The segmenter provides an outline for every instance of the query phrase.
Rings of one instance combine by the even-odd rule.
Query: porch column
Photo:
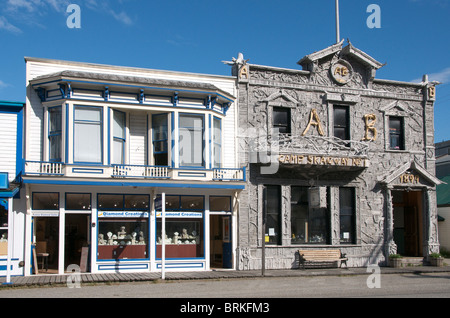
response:
[[[387,262],[389,255],[397,253],[397,246],[394,241],[393,235],[394,225],[393,211],[392,196],[392,190],[390,187],[386,187],[385,192],[386,217],[385,234],[385,257]]]
[[[424,236],[425,237],[424,252],[424,257],[428,257],[429,254],[434,253],[439,253],[438,225],[437,216],[437,209],[436,188],[427,188],[424,190],[425,194],[425,199],[424,210],[425,210],[427,226],[425,228],[427,232]]]

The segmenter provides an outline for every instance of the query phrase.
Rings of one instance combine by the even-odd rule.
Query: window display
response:
[[[2,256],[7,255],[8,243],[8,230],[6,229],[0,229],[0,256]]]
[[[148,219],[140,218],[133,219],[113,218],[103,217],[105,218],[99,218],[98,231],[98,259],[139,259],[148,258],[147,248],[148,246]]]
[[[193,196],[188,195],[184,196],[170,195],[166,195],[165,200],[166,213],[165,230],[166,234],[164,240],[166,250],[165,254],[166,258],[195,258],[204,256],[203,235],[204,198],[204,196]],[[161,207],[157,207],[157,225],[156,240],[157,242],[156,257],[161,258],[162,235],[161,218]]]
[[[98,200],[99,216],[98,223],[98,260],[113,259],[145,259],[149,258],[148,250],[149,228],[149,195],[115,194],[98,194]]]
[[[188,258],[203,257],[203,233],[202,235],[203,222],[203,218],[195,219],[182,219],[178,218],[176,219],[166,219],[165,241],[166,255],[167,258]],[[157,258],[161,258],[161,254],[162,238],[161,219],[157,219]]]

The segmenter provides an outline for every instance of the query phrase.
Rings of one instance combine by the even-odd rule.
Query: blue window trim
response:
[[[201,165],[197,166],[182,166],[181,163],[180,157],[178,154],[178,158],[179,168],[192,169],[206,169],[205,152],[205,124],[206,114],[202,113],[187,113],[182,112],[178,113],[178,147],[180,148],[180,140],[179,142],[180,134],[180,128],[187,128],[185,127],[181,127],[180,124],[180,117],[185,115],[188,116],[194,116],[201,117],[202,119],[202,161]],[[178,153],[179,151],[180,149],[178,149]]]
[[[64,207],[65,211],[82,211],[91,212],[92,210],[92,193],[76,192],[65,192],[65,205]],[[89,195],[90,199],[89,198],[90,204],[91,209],[81,210],[77,210],[67,209],[67,195],[70,194],[78,194]]]
[[[217,213],[218,212],[222,212],[231,213],[233,209],[232,204],[232,197],[228,195],[209,195],[209,211]],[[221,211],[211,211],[210,204],[211,197],[212,198],[216,198],[214,197],[228,198],[230,202],[230,210],[228,211],[223,210]]]
[[[169,113],[164,113],[160,114],[153,114],[152,117],[152,133],[151,137],[152,143],[152,149],[153,155],[158,154],[166,154],[168,157],[168,151],[169,131]],[[155,126],[154,125],[154,118],[160,116],[166,116],[166,132],[167,138],[165,139],[157,139],[159,140],[154,139],[154,135],[153,130]],[[162,151],[156,152],[155,149],[155,143],[157,142],[165,142],[166,144],[166,151]],[[169,163],[169,158],[167,158],[167,163]]]
[[[99,106],[78,105],[74,105],[73,110],[73,131],[74,129],[73,138],[73,162],[76,164],[93,164],[102,165],[103,163],[104,156],[103,151],[104,138],[103,127],[103,107]],[[75,158],[75,137],[76,139],[75,132],[75,124],[77,123],[86,123],[95,124],[99,123],[100,127],[100,139],[101,143],[100,148],[100,153],[101,157],[100,162],[88,162],[76,161]],[[75,115],[76,109],[80,109],[78,108],[89,108],[96,109],[100,111],[100,121],[80,120],[76,120],[76,116]]]
[[[96,224],[99,224],[99,212],[106,211],[137,211],[148,212],[148,217],[134,217],[129,219],[143,219],[147,220],[148,225],[147,244],[147,258],[131,259],[98,259],[98,253],[96,255],[96,261],[99,262],[112,262],[110,261],[119,262],[142,261],[149,261],[150,259],[151,246],[150,242],[151,228],[151,222],[150,207],[151,209],[150,195],[146,194],[120,193],[97,193],[97,203]],[[115,209],[102,209],[98,207],[99,203],[98,197],[101,195],[123,195],[123,205],[121,210]],[[145,210],[141,209],[125,209],[125,195],[131,195],[144,196],[148,197],[148,209]],[[98,252],[98,247],[99,226],[97,226],[97,231],[96,239],[92,241],[96,243],[91,246],[95,246],[97,252]]]
[[[100,211],[136,211],[149,212],[151,207],[150,202],[150,195],[143,193],[145,194],[127,193],[97,193],[97,210]],[[101,196],[101,195],[122,196],[123,198],[123,203],[122,207],[116,209],[100,208],[99,207],[99,196]],[[125,207],[125,196],[144,196],[148,198],[148,205],[149,205],[147,209],[131,209],[133,208],[127,209]]]
[[[212,168],[221,168],[222,166],[222,119],[218,117],[214,116],[213,115],[213,120],[212,127],[213,133],[211,138],[211,142],[213,147],[211,150],[211,160]],[[220,143],[216,143],[215,140],[215,135],[214,122],[217,120],[219,122],[220,136]],[[219,148],[219,165],[215,167],[214,156],[214,152],[216,148],[217,145]]]
[[[165,258],[171,260],[206,260],[206,253],[205,249],[206,243],[206,235],[205,226],[206,218],[205,199],[206,195],[166,195],[166,197],[169,196],[179,197],[179,209],[170,209],[170,211],[202,212],[203,216],[202,217],[202,224],[203,228],[202,231],[203,239],[202,237],[203,243],[203,257],[197,257],[175,258]],[[203,197],[203,209],[181,209],[181,196],[194,197]],[[161,220],[161,217],[156,217],[156,212],[160,211],[155,208],[155,223],[154,227],[155,247],[154,251],[155,261],[160,261],[163,259],[157,257],[157,233],[158,219]],[[187,219],[182,217],[169,218],[172,219]],[[157,195],[157,197],[161,195]]]
[[[34,211],[60,211],[60,193],[58,192],[52,192],[38,191],[34,191],[32,192],[31,201],[31,210]],[[43,194],[41,193],[48,194],[57,194],[58,196],[58,208],[56,209],[43,209],[45,210],[36,209],[32,208],[34,207],[34,195],[37,194]]]
[[[122,143],[122,161],[121,163],[115,162],[112,163],[115,164],[125,164],[126,144],[126,128],[127,116],[126,112],[120,111],[116,109],[113,109],[113,122],[114,120],[114,114],[115,112],[124,114],[123,115],[123,137],[121,137],[115,136],[114,131],[114,125],[112,125],[112,131],[111,131],[113,138],[113,144],[112,151],[114,151],[114,141],[118,141]]]
[[[48,138],[48,157],[50,162],[61,162],[62,160],[62,132],[63,128],[62,123],[62,106],[54,106],[52,107],[48,107],[47,112],[48,116],[47,120],[47,124],[48,130],[47,128]],[[60,123],[60,130],[51,131],[51,111],[52,109],[56,109],[59,108],[60,110],[60,115],[59,119]],[[51,143],[52,137],[56,137],[54,136],[60,136],[60,150],[59,157],[57,158],[51,158]]]

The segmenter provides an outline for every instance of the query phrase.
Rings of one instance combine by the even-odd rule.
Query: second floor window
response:
[[[213,134],[213,167],[216,168],[220,168],[221,166],[221,156],[222,148],[221,127],[221,120],[218,118],[214,117],[213,122],[213,129],[214,127]]]
[[[168,166],[168,114],[158,114],[152,116],[152,127],[153,149],[154,165],[159,166]]]
[[[61,107],[53,107],[48,109],[48,121],[49,127],[48,131],[49,131],[48,135],[49,143],[49,161],[59,162],[62,160],[61,153],[61,142],[62,130],[61,117],[62,119]]]
[[[74,162],[83,163],[102,163],[102,109],[98,107],[75,106],[74,117]]]
[[[402,117],[396,117],[393,116],[389,117],[389,135],[390,149],[393,150],[405,150],[404,141],[404,122]]]
[[[124,112],[114,110],[113,115],[113,160],[112,164],[124,164],[125,159],[125,152],[126,130],[125,132],[126,124],[126,116]]]
[[[279,133],[287,133],[285,134],[291,133],[291,112],[289,108],[277,107],[273,107],[273,128],[278,130]]]
[[[350,140],[349,117],[349,108],[345,106],[334,106],[334,118],[333,116],[334,124],[334,136],[343,140]]]
[[[204,115],[188,114],[180,114],[179,119],[179,159],[181,167],[205,167],[204,158]]]

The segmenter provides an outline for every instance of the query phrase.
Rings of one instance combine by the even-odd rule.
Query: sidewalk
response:
[[[188,280],[225,279],[262,278],[261,270],[242,271],[232,270],[210,270],[212,271],[192,272],[166,272],[165,277],[165,281]],[[315,269],[311,269],[265,270],[265,277],[295,277],[328,276],[369,275],[373,273],[372,269],[364,268],[348,268]],[[99,284],[104,283],[113,284],[117,283],[161,281],[161,273],[120,273],[100,274],[80,273],[81,284]],[[11,277],[11,284],[4,284],[7,277],[0,277],[0,288],[36,286],[57,286],[65,285],[70,274],[65,275],[43,274],[38,275]],[[413,267],[392,268],[390,267],[380,267],[381,274],[416,274],[431,273],[450,272],[450,266],[439,267],[427,266],[415,266]]]

